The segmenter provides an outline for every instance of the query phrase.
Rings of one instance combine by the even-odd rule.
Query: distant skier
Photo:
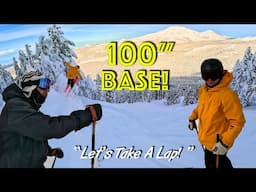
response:
[[[68,92],[73,88],[76,83],[77,83],[78,79],[82,80],[83,79],[81,74],[80,71],[80,67],[79,65],[75,66],[74,66],[67,62],[64,62],[64,64],[66,67],[66,75],[68,80],[67,83],[65,90],[67,92]]]
[[[223,70],[222,62],[217,59],[211,58],[203,61],[201,65],[201,72],[202,78],[206,83],[199,90],[199,99],[197,107],[193,111],[189,119],[189,127],[192,131],[195,127],[195,120],[199,119],[199,123],[198,138],[200,142],[204,147],[205,168],[233,168],[231,161],[227,156],[227,152],[233,145],[234,141],[241,131],[245,123],[245,119],[239,98],[235,92],[230,89],[229,85],[233,78],[232,74],[226,70]]]
[[[30,71],[22,76],[17,83],[14,83],[7,87],[3,92],[3,99],[5,103],[0,116],[0,168],[44,168],[44,163],[48,156],[55,156],[62,158],[64,154],[60,148],[51,148],[48,143],[49,139],[55,138],[59,139],[64,137],[72,131],[77,131],[91,124],[94,119],[98,121],[102,116],[102,109],[100,104],[93,104],[83,110],[79,110],[73,111],[70,115],[52,116],[47,115],[39,111],[39,109],[46,99],[50,88],[51,83],[50,79],[44,77],[42,73],[35,71]]]

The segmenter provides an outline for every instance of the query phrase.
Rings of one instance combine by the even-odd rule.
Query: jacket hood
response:
[[[37,105],[31,97],[29,98],[28,98],[23,94],[22,90],[18,87],[16,83],[14,83],[12,84],[5,89],[2,94],[3,95],[3,99],[6,103],[9,99],[16,98],[20,98],[20,99],[25,101],[31,104],[34,109],[38,110],[41,106],[42,105]]]
[[[2,95],[3,95],[3,99],[5,102],[10,99],[16,97],[25,98],[25,97],[21,89],[14,83],[12,84],[7,87],[6,88],[3,92]]]

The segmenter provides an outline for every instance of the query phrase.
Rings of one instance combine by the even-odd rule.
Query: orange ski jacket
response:
[[[79,70],[78,66],[73,66],[70,64],[66,62],[64,62],[65,66],[67,67],[67,71],[66,75],[68,79],[75,79],[76,77],[82,80],[82,77]]]
[[[226,71],[221,81],[217,86],[212,88],[208,88],[204,85],[199,88],[199,100],[197,106],[193,111],[188,120],[194,120],[199,119],[199,123],[198,138],[201,144],[203,144],[207,149],[211,151],[214,146],[216,142],[216,135],[219,134],[222,141],[225,144],[231,149],[235,139],[241,131],[243,126],[246,121],[243,113],[242,106],[239,99],[237,95],[233,90],[229,88],[229,85],[233,79],[232,73]]]

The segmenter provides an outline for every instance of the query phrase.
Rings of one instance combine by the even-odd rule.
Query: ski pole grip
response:
[[[216,141],[219,142],[220,140],[220,135],[218,133],[216,136]]]
[[[189,122],[188,126],[190,130],[197,129],[197,128],[195,120],[189,120]]]
[[[97,118],[97,115],[95,110],[93,106],[94,105],[88,105],[85,107],[89,109],[92,116],[92,121],[95,122],[96,122]]]

